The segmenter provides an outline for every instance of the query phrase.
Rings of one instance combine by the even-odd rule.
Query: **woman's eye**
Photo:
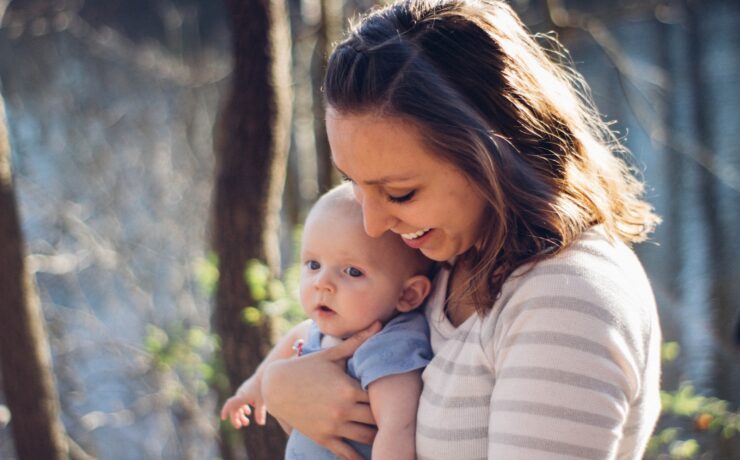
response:
[[[349,276],[354,277],[361,277],[363,274],[360,270],[354,267],[349,267],[345,269],[345,271]]]
[[[403,203],[409,201],[415,195],[416,191],[412,191],[404,195],[400,196],[398,196],[388,195],[388,200],[394,203]]]
[[[320,263],[314,260],[310,260],[306,262],[306,266],[311,270],[316,270],[320,268]]]

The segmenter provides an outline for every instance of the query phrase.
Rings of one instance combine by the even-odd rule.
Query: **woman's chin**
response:
[[[442,249],[436,248],[427,248],[423,247],[419,249],[425,257],[434,261],[440,262],[444,262],[450,259],[455,256],[450,251],[446,251]]]
[[[457,245],[452,245],[425,247],[421,247],[420,250],[424,256],[432,260],[440,262],[448,262],[469,250],[472,245],[464,249]]]

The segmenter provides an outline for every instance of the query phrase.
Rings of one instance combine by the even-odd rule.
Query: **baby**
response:
[[[297,326],[280,341],[255,372],[222,407],[221,419],[229,418],[235,429],[248,425],[252,405],[256,422],[264,425],[265,409],[261,394],[262,373],[266,363],[294,356],[293,345],[297,339],[303,340],[300,350],[304,355],[332,345],[380,321],[384,325],[383,329],[363,343],[347,362],[347,372],[359,381],[363,389],[367,390],[378,431],[372,446],[347,441],[367,459],[415,459],[415,426],[417,407],[422,385],[421,372],[432,357],[428,329],[423,313],[417,310],[430,291],[431,285],[428,275],[432,263],[417,251],[406,246],[398,236],[388,233],[379,238],[371,238],[364,232],[361,207],[353,198],[351,187],[347,183],[332,190],[320,198],[309,213],[304,228],[301,253],[300,300],[309,320]],[[335,455],[293,429],[286,450],[286,459],[336,459]]]

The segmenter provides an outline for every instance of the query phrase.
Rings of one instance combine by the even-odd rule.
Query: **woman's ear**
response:
[[[428,277],[421,275],[415,275],[405,281],[402,291],[397,304],[397,309],[401,312],[408,312],[413,310],[421,305],[431,290],[431,282]]]

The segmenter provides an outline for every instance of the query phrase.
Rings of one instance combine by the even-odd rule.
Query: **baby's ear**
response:
[[[397,309],[401,312],[409,312],[420,306],[431,290],[431,282],[428,277],[421,275],[415,275],[405,281],[402,291],[397,304]]]

